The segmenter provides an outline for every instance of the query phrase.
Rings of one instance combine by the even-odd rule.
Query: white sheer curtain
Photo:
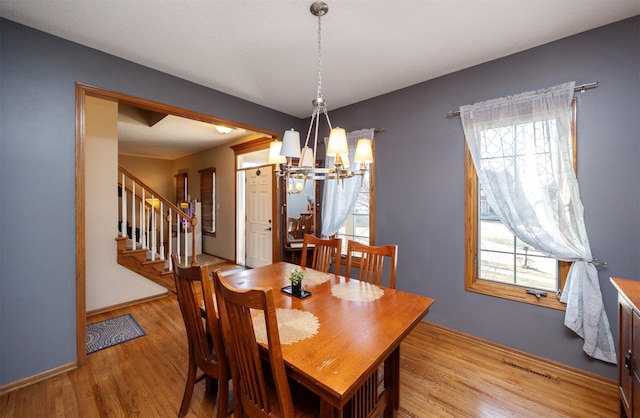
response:
[[[324,237],[334,235],[344,224],[348,218],[353,212],[362,183],[362,176],[357,175],[350,178],[342,180],[324,180],[321,235]],[[363,130],[354,131],[347,133],[347,140],[349,152],[349,161],[353,162],[358,139],[369,138],[373,143],[374,129],[361,129]],[[325,161],[325,167],[333,167],[334,157],[327,157]],[[351,167],[350,169],[359,171],[359,167]]]
[[[598,278],[585,228],[582,205],[572,159],[571,106],[575,84],[571,82],[547,89],[460,107],[460,114],[466,138],[481,186],[491,207],[501,220],[519,239],[541,251],[561,260],[573,262],[560,301],[567,304],[564,324],[584,339],[583,349],[589,356],[616,364],[616,354],[609,323],[603,304]]]

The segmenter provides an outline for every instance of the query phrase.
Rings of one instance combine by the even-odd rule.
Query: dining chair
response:
[[[335,263],[334,272],[339,273],[340,269],[342,238],[323,239],[309,234],[304,234],[301,258],[301,266],[307,266],[307,262],[308,246],[313,245],[313,249],[310,268],[320,271],[327,273],[330,271],[331,263]]]
[[[347,251],[345,277],[351,277],[351,273],[353,253],[361,253],[360,261],[358,266],[359,270],[358,279],[378,286],[382,285],[382,280],[383,266],[385,258],[389,258],[390,264],[390,270],[388,287],[395,290],[395,285],[397,265],[397,245],[371,246],[350,239],[347,244]]]
[[[215,291],[224,338],[230,362],[234,396],[234,417],[319,417],[319,398],[295,382],[290,383],[285,369],[278,329],[274,296],[272,288],[236,289],[230,286],[220,272],[216,272]],[[261,349],[255,335],[252,317],[256,312],[262,312],[265,318],[268,352],[268,362],[262,361],[260,353]]]
[[[302,233],[305,234],[313,234],[315,233],[314,222],[314,216],[308,214],[306,215],[301,215]]]
[[[300,218],[288,217],[288,223],[287,232],[289,241],[298,240],[302,239],[302,226]]]
[[[212,278],[206,265],[185,266],[180,265],[180,259],[178,254],[172,254],[173,269],[178,301],[187,332],[189,356],[188,370],[184,393],[178,416],[183,418],[188,412],[194,388],[196,382],[207,378],[207,391],[213,391],[217,385],[217,417],[226,417],[232,413],[229,400],[229,386],[230,372],[228,360],[225,350],[213,295],[214,286]],[[204,300],[204,309],[201,308],[200,297]],[[199,368],[202,372],[201,376],[196,376]]]

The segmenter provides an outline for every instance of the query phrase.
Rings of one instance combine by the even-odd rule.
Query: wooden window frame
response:
[[[526,288],[520,286],[478,279],[478,255],[479,249],[478,234],[479,220],[478,179],[469,148],[465,140],[465,184],[466,188],[465,197],[465,290],[468,291],[530,304],[565,311],[567,306],[560,302],[560,293],[547,292],[547,297],[540,297],[526,293]],[[572,112],[571,129],[573,142],[572,147],[574,169],[577,173],[577,157],[576,98],[572,102]],[[571,262],[558,261],[559,289],[564,289]]]
[[[369,245],[375,245],[375,162],[370,163],[368,168],[370,177],[369,192]],[[352,266],[359,267],[361,257],[355,255],[352,259]],[[346,261],[347,256],[346,252],[342,252],[341,255],[342,260]],[[347,249],[347,239],[343,239],[343,247]],[[375,148],[374,146],[373,151],[375,156]]]

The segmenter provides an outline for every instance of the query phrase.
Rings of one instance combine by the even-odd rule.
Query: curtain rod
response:
[[[598,83],[597,81],[593,81],[595,82],[585,83],[575,87],[573,91],[584,93],[586,89],[597,87]],[[460,110],[455,110],[457,111],[449,111],[447,114],[447,118],[455,117],[460,115]]]

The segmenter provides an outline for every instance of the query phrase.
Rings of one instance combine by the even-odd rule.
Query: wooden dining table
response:
[[[378,416],[395,416],[399,407],[400,343],[425,316],[434,300],[428,297],[383,287],[377,287],[338,275],[328,274],[328,279],[323,282],[303,280],[303,288],[312,293],[308,297],[300,299],[279,290],[289,284],[287,274],[299,266],[285,262],[272,264],[231,274],[225,277],[230,285],[237,288],[271,287],[274,291],[276,308],[308,312],[317,318],[317,329],[314,335],[282,346],[282,352],[289,376],[317,394],[320,399],[320,411],[322,416],[366,416],[373,412]],[[358,293],[375,290],[377,298],[358,298]],[[340,296],[337,290],[346,291],[357,298]]]

